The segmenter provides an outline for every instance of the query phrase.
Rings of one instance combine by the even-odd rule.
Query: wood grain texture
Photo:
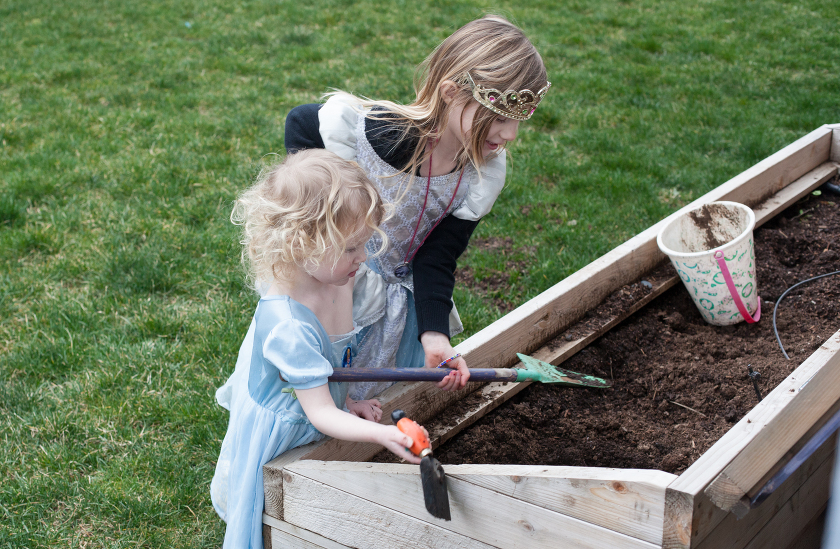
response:
[[[665,488],[676,476],[662,471],[601,468],[501,465],[465,465],[447,467],[447,477],[458,479],[543,508],[652,543],[659,544],[663,525]]]
[[[667,488],[665,500],[662,547],[666,549],[688,549],[691,545],[694,530],[693,523],[696,508],[693,495],[683,492]]]
[[[763,202],[754,210],[756,218],[756,227],[761,226],[801,198],[814,190],[837,174],[840,165],[836,162],[825,162],[807,173]]]
[[[763,528],[743,549],[766,549],[772,547],[780,547],[785,548],[794,543],[800,534],[810,522],[814,518],[824,511],[830,494],[831,476],[833,462],[829,461],[823,464],[781,508],[768,523],[770,527]]]
[[[438,526],[448,531],[489,544],[512,549],[522,548],[553,549],[560,547],[591,549],[603,547],[632,549],[653,548],[654,544],[555,512],[460,479],[458,466],[447,466],[447,480],[452,518],[449,522],[432,518],[425,509],[418,467],[399,464],[349,464],[337,462],[300,461],[287,467],[288,472],[300,477],[334,489],[340,494],[378,504],[392,512]],[[290,512],[288,498],[285,503],[287,518]],[[449,475],[451,469],[457,474]],[[290,492],[288,484],[284,491]],[[335,495],[336,501],[342,496]]]
[[[764,489],[767,484],[782,468],[787,466],[797,455],[817,434],[840,410],[840,400],[838,400],[824,415],[821,419],[815,422],[809,430],[779,461],[777,465],[766,474],[747,495],[749,498],[753,499]],[[830,438],[836,436],[836,433],[829,433]]]
[[[283,521],[283,501],[282,497],[283,483],[283,469],[285,465],[301,459],[306,455],[327,442],[327,440],[322,440],[289,450],[263,466],[263,480],[265,499],[264,510],[264,514],[279,520]]]
[[[797,538],[785,549],[811,549],[823,547],[823,540],[827,508],[811,520],[811,521],[797,536]]]
[[[791,376],[801,372],[795,383],[782,382],[787,389],[782,400],[777,388],[767,397],[789,402],[782,408],[774,407],[773,416],[752,419],[759,427],[750,438],[750,444],[744,447],[705,490],[710,499],[723,510],[731,510],[736,492],[743,497],[767,475],[778,462],[840,399],[840,330],[834,334],[798,368]],[[806,377],[803,372],[814,372]],[[745,416],[750,419],[752,411]]]
[[[733,514],[728,514],[702,542],[698,545],[696,549],[742,549],[760,532],[765,528],[789,527],[785,524],[777,524],[772,521],[775,516],[782,507],[795,493],[799,491],[808,480],[816,474],[822,478],[821,468],[832,466],[834,457],[835,439],[832,438],[821,446],[784,484],[759,506],[751,510],[741,521]]]
[[[279,520],[264,514],[263,519],[264,526],[270,530],[269,534],[272,546],[266,545],[265,549],[287,549],[350,549],[349,547],[304,529],[298,527],[284,521]]]
[[[743,505],[747,506],[749,502],[742,502],[746,497],[746,493],[739,487],[737,483],[728,476],[726,472],[721,472],[710,485],[705,489],[705,493],[714,504],[725,511],[733,511],[739,519],[747,512],[743,507],[738,506]]]
[[[830,153],[830,160],[836,162],[840,162],[840,124],[834,124],[826,126],[833,130]]]
[[[361,549],[491,549],[493,546],[453,532],[426,521],[422,521],[395,511],[387,507],[336,489],[288,470],[284,490],[284,506],[286,522],[350,547]]]
[[[274,547],[285,549],[324,549],[324,546],[313,543],[307,540],[302,539],[283,531],[269,528],[269,540],[272,545],[263,549],[270,549]]]
[[[456,479],[575,518],[647,541],[658,544],[661,537],[665,488],[676,476],[660,471],[599,468],[507,465],[446,465],[448,479]],[[368,480],[371,475],[410,475],[414,490],[420,489],[416,479],[417,467],[408,465],[336,462],[331,463],[297,462],[290,469],[321,482],[363,497],[372,495],[377,481]],[[427,516],[419,504],[423,493],[418,491],[416,500],[409,495],[405,496],[423,519]],[[347,487],[347,483],[368,485],[363,495],[356,487]],[[403,507],[393,507],[396,511],[407,512]],[[328,477],[323,470],[331,470]]]

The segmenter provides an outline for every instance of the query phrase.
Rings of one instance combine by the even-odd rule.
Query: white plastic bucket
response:
[[[658,247],[668,256],[704,319],[710,324],[719,325],[735,324],[745,319],[727,284],[725,275],[715,254],[721,252],[738,297],[750,316],[756,315],[755,321],[760,314],[760,301],[757,294],[757,288],[753,233],[755,218],[754,212],[746,206],[734,202],[720,201],[707,204],[678,216],[664,227],[657,236]]]

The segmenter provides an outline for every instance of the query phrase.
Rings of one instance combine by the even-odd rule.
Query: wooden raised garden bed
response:
[[[794,547],[814,531],[813,520],[825,509],[835,441],[832,436],[758,507],[749,501],[840,407],[840,334],[839,330],[679,476],[658,470],[528,465],[446,465],[453,521],[434,520],[424,509],[418,466],[368,462],[380,449],[377,445],[328,440],[291,450],[264,467],[266,547],[337,548],[351,547],[462,548],[729,548]],[[519,351],[558,365],[678,282],[676,275],[649,275],[664,258],[654,241],[664,219],[458,345],[468,363],[485,367],[511,367]],[[838,173],[840,162],[840,125],[826,125],[814,131],[727,182],[673,215],[715,200],[739,201],[755,209],[758,227]],[[430,433],[437,447],[525,388],[527,384],[471,384],[463,391],[443,394],[431,384],[396,384],[380,396],[386,414],[399,407],[422,423],[469,394],[473,406]],[[592,325],[578,322],[612,293],[646,275],[653,288],[637,295],[622,313]],[[548,343],[567,329],[562,345]]]

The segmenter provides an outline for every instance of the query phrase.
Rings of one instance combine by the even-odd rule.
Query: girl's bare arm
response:
[[[411,463],[419,464],[421,460],[406,449],[413,445],[412,439],[400,431],[394,425],[387,426],[360,418],[340,410],[336,407],[328,388],[327,383],[315,388],[295,391],[305,413],[316,429],[329,436],[344,440],[360,442],[373,442],[383,446],[400,458]]]

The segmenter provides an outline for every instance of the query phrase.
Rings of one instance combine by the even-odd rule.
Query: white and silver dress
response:
[[[449,211],[457,218],[476,221],[489,211],[502,189],[505,175],[505,155],[492,157],[479,173],[472,165],[466,166],[462,177],[460,171],[431,178],[401,174],[376,154],[365,134],[365,112],[352,96],[338,95],[330,98],[318,112],[321,136],[327,149],[348,160],[356,161],[376,185],[384,200],[396,205],[394,215],[380,226],[388,237],[387,248],[381,255],[373,255],[382,243],[376,234],[367,245],[369,256],[366,269],[361,269],[357,274],[354,287],[354,321],[365,329],[360,333],[359,352],[355,364],[366,367],[422,367],[422,348],[419,344],[413,300],[414,280],[410,272],[405,278],[398,278],[393,271],[406,260],[410,260],[439,220]],[[350,397],[357,400],[371,398],[393,383],[362,383],[350,384]],[[462,332],[463,328],[453,303],[450,319],[450,337]],[[425,211],[423,207],[428,182],[429,191]],[[401,364],[395,364],[398,355],[404,358]],[[404,348],[413,345],[414,350]]]

